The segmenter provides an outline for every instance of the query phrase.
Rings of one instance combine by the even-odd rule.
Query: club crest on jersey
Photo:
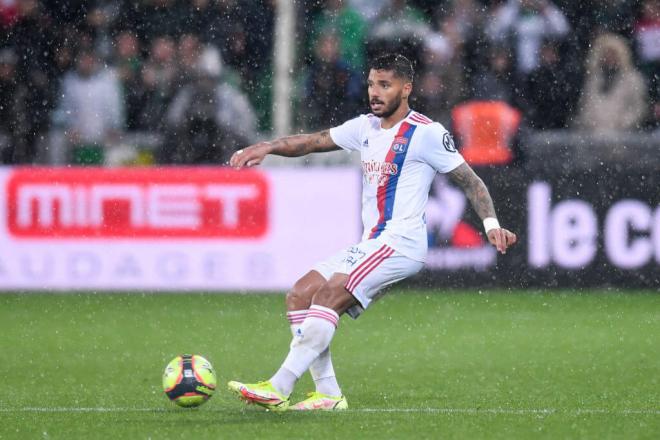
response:
[[[395,137],[391,148],[396,154],[404,153],[406,150],[408,146],[408,138],[400,136],[399,137]]]

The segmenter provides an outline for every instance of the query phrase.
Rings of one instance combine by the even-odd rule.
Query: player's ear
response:
[[[410,95],[412,92],[412,83],[410,82],[405,82],[403,86],[403,92],[402,97],[405,99],[407,99]]]

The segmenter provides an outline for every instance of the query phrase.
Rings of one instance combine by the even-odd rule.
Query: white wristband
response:
[[[497,219],[493,217],[488,217],[483,220],[483,222],[484,228],[487,234],[490,230],[495,229],[499,229],[500,227],[499,223]]]

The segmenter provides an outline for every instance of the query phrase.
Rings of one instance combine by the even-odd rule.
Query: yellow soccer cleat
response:
[[[332,396],[320,393],[321,392],[311,392],[307,394],[308,398],[290,407],[289,410],[302,411],[335,411],[348,409],[347,399],[343,396]]]
[[[253,403],[261,406],[269,410],[276,411],[286,411],[289,406],[289,399],[277,391],[272,385],[270,381],[264,381],[253,384],[245,384],[235,381],[229,381],[228,386],[229,390],[239,395],[239,397],[249,403]]]

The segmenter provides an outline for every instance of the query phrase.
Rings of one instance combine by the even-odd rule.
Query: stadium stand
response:
[[[181,143],[224,144],[232,150],[248,139],[266,137],[272,130],[272,53],[276,2],[253,0],[207,0],[73,1],[65,3],[46,0],[7,0],[0,3],[0,100],[0,159],[4,164],[101,162],[106,164],[203,163],[225,160],[227,152],[206,158],[184,157],[156,139],[179,139]],[[660,117],[657,45],[652,44],[660,23],[658,0],[626,0],[611,2],[553,0],[448,0],[440,2],[420,0],[387,0],[378,6],[359,0],[308,0],[297,3],[297,63],[291,99],[296,102],[294,128],[316,130],[366,110],[359,91],[365,58],[386,48],[400,51],[416,60],[416,94],[411,106],[448,126],[454,107],[476,99],[499,99],[522,112],[521,131],[590,129],[584,121],[595,121],[593,112],[602,96],[594,98],[601,80],[592,78],[608,69],[593,70],[587,62],[591,45],[614,44],[627,69],[621,69],[639,91],[630,120],[616,129],[634,133],[658,130]],[[196,139],[187,139],[173,114],[181,117],[181,102],[194,84],[199,84],[201,54],[216,49],[221,70],[209,76],[225,94],[217,94],[239,103],[215,103],[218,116]],[[90,83],[116,82],[110,94],[120,93],[119,102],[92,123],[98,131],[86,140],[70,125],[74,112],[88,113],[85,102],[69,99],[85,54],[97,60]],[[226,115],[233,110],[247,116],[241,134],[227,133]],[[314,159],[304,163],[342,163],[346,157]],[[605,73],[616,76],[613,68]]]

